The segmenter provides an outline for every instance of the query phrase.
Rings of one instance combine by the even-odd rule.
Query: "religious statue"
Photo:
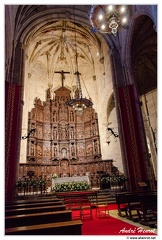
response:
[[[76,147],[72,146],[71,151],[71,155],[74,156],[75,156],[75,148]]]
[[[67,150],[68,149],[64,148],[62,150],[62,156],[63,158],[67,158]]]
[[[66,129],[64,128],[62,128],[62,132],[61,135],[62,139],[66,139]]]
[[[96,127],[95,123],[93,123],[92,128],[92,135],[96,135]]]
[[[94,147],[95,153],[98,153],[98,144],[96,140],[94,143]]]
[[[53,135],[53,139],[57,139],[57,130],[54,130]]]
[[[70,115],[70,121],[73,122],[74,120],[74,114],[71,110]]]
[[[54,157],[58,156],[57,155],[57,149],[58,148],[54,147]]]
[[[74,137],[74,131],[72,126],[71,128],[71,139],[75,138]]]
[[[86,153],[88,154],[86,155],[92,155],[92,145],[90,143],[87,147]]]
[[[30,155],[33,156],[34,156],[34,144],[35,143],[31,142]]]
[[[55,110],[53,113],[53,122],[57,122],[57,114]]]
[[[42,156],[42,150],[41,146],[37,145],[37,156]]]

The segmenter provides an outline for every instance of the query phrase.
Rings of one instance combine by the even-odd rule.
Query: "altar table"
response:
[[[56,193],[56,195],[57,197],[65,200],[70,199],[77,199],[77,201],[80,197],[80,199],[83,198],[97,198],[97,195],[98,191],[94,190],[88,190],[86,191],[76,191],[64,192]]]
[[[90,181],[88,176],[78,176],[74,177],[65,177],[52,179],[52,189],[54,188],[55,184],[62,183],[78,182],[80,182],[84,181],[88,183],[90,186]]]

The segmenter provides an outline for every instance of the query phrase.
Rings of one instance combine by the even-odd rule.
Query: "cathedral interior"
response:
[[[15,184],[20,179],[31,176],[49,179],[49,188],[52,175],[56,174],[59,178],[81,176],[88,176],[91,182],[91,187],[100,187],[100,176],[125,176],[127,188],[133,191],[139,190],[139,182],[148,182],[150,189],[156,189],[157,183],[157,11],[157,5],[128,5],[129,19],[128,26],[123,29],[121,25],[116,33],[108,32],[104,33],[93,26],[91,16],[95,9],[90,5],[5,5],[5,150],[5,195],[7,200],[12,200],[15,194]],[[85,105],[80,105],[80,100]]]

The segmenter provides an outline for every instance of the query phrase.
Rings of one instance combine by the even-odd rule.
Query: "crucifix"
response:
[[[64,79],[65,79],[65,75],[63,74],[70,74],[70,72],[64,72],[63,70],[61,71],[55,71],[55,73],[60,73],[62,78],[61,79],[62,83],[62,87],[63,87]]]

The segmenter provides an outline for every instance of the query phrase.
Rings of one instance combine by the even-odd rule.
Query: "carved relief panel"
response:
[[[70,176],[69,161],[67,160],[61,160],[60,167],[61,171],[60,169],[60,176],[62,177],[66,177]]]
[[[38,141],[36,148],[36,158],[39,159],[39,158],[42,159],[43,153],[43,144],[39,142]]]
[[[78,158],[83,158],[85,155],[85,144],[82,142],[81,142],[77,144],[77,154]]]
[[[38,140],[39,139],[43,139],[43,129],[42,125],[39,124],[38,123],[36,129],[38,130],[36,132]]]

